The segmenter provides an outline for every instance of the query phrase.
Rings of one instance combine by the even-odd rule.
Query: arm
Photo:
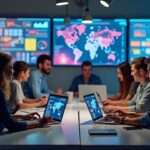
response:
[[[44,102],[40,101],[39,102],[31,103],[23,103],[25,102],[17,103],[17,105],[18,105],[20,109],[24,109],[28,108],[39,107],[46,105]]]
[[[139,126],[139,125],[138,121],[139,117],[132,118],[128,117],[125,117],[123,120],[123,124],[131,125],[135,126]]]
[[[110,100],[120,100],[121,94],[122,93],[118,93],[118,94],[107,98]]]
[[[27,103],[30,104],[28,103],[32,104],[40,101],[40,99],[36,99],[27,98],[23,99],[24,104],[25,103]]]

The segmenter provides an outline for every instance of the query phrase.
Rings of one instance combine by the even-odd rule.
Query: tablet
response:
[[[68,101],[68,97],[67,96],[63,96],[51,94],[50,95],[48,99],[48,102],[44,112],[43,118],[51,118],[52,120],[61,122],[61,121],[63,117],[66,106]]]

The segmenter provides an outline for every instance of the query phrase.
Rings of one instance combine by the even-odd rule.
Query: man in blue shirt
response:
[[[81,70],[82,74],[74,78],[71,85],[69,89],[69,91],[73,91],[75,96],[78,96],[78,86],[81,84],[97,84],[95,85],[101,84],[101,81],[99,77],[93,74],[92,73],[92,66],[91,62],[87,61],[83,62],[81,66]]]
[[[40,55],[37,60],[37,69],[32,71],[31,74],[28,84],[30,91],[29,90],[30,94],[30,97],[35,98],[44,97],[48,97],[48,96],[50,92],[49,88],[48,87],[48,75],[50,74],[52,67],[51,63],[51,59],[50,56],[43,54],[44,55]]]

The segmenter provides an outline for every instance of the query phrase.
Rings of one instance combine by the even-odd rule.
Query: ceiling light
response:
[[[67,0],[56,0],[56,6],[62,6],[69,5],[69,1]]]
[[[100,3],[105,7],[110,7],[110,2],[111,4],[112,0],[100,0]]]

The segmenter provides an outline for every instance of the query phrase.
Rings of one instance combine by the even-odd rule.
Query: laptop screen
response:
[[[66,96],[60,96],[51,94],[49,97],[47,105],[45,109],[44,116],[44,118],[52,118],[53,120],[60,121],[62,120],[63,116],[66,106],[68,99],[68,97]]]
[[[103,113],[97,101],[95,94],[94,93],[92,94],[86,95],[84,96],[84,100],[86,104],[91,115],[93,121],[97,120],[98,119],[103,118]]]

